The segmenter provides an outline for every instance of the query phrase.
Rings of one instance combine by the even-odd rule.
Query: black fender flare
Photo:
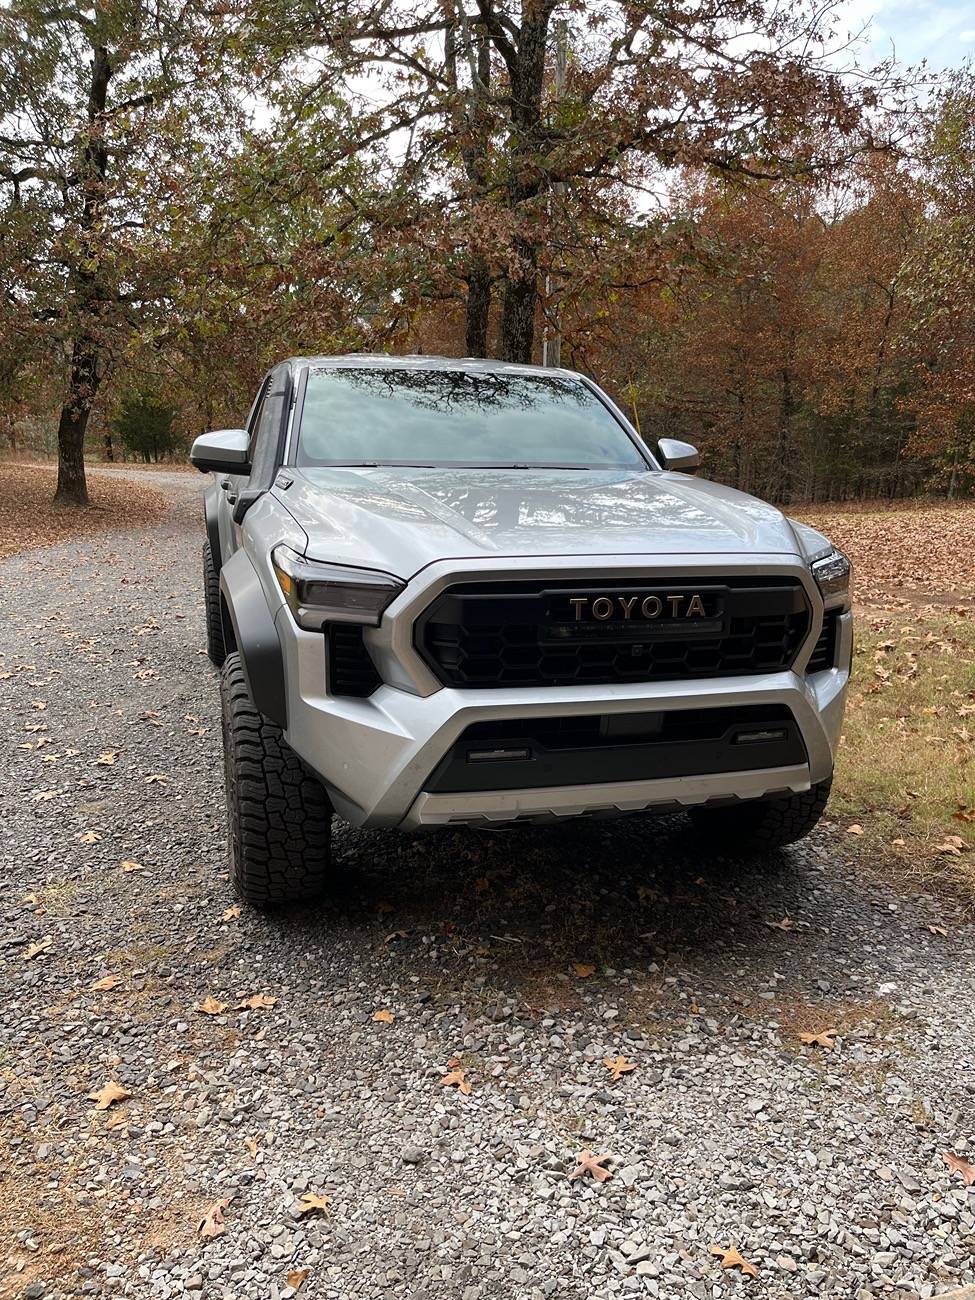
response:
[[[287,725],[287,700],[283,654],[273,615],[269,607],[259,576],[246,552],[239,548],[222,567],[220,573],[220,586],[222,601],[232,629],[234,645],[227,648],[239,651],[246,681],[255,705],[264,715],[284,729]]]
[[[204,496],[204,507],[206,531],[211,553],[211,559],[215,572],[219,573],[222,567],[222,559],[217,510],[217,495],[219,490],[211,487],[206,492]]]

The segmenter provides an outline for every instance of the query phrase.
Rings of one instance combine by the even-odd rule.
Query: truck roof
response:
[[[576,377],[576,371],[539,366],[511,363],[496,359],[468,357],[448,357],[424,354],[393,355],[384,353],[349,353],[332,355],[295,356],[287,360],[293,371],[307,367],[323,366],[341,368],[374,368],[419,369],[484,373],[557,374]]]

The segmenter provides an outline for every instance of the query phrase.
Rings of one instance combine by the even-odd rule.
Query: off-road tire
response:
[[[226,658],[226,654],[220,600],[219,575],[214,566],[210,542],[206,541],[203,546],[202,557],[203,580],[207,643],[207,655],[215,667],[221,668]]]
[[[228,820],[228,846],[231,882],[237,895],[250,906],[263,909],[290,902],[315,900],[323,894],[330,873],[332,809],[325,790],[285,742],[280,728],[256,709],[247,686],[239,653],[228,654],[220,677]]]
[[[713,808],[703,807],[690,810],[690,817],[699,833],[720,844],[727,853],[746,853],[786,846],[807,836],[819,822],[829,797],[831,781],[827,780],[812,786],[808,791],[746,802],[734,806]]]

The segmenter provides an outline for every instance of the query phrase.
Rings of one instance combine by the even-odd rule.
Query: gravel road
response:
[[[201,645],[199,480],[153,473],[147,482],[172,496],[172,514],[149,532],[109,535],[19,556],[0,564],[0,731],[6,765],[0,843],[6,882],[0,943],[0,1295],[256,1298],[371,1298],[716,1297],[928,1296],[975,1279],[975,1195],[941,1153],[975,1156],[975,973],[971,931],[947,901],[893,890],[854,862],[855,840],[826,829],[801,848],[756,866],[706,854],[680,819],[418,838],[340,829],[334,895],[319,910],[237,916],[227,881],[217,688]],[[582,1149],[609,1156],[609,1181],[568,1180]],[[723,1268],[710,1247],[737,1248],[759,1276]],[[209,1209],[226,1199],[222,1234],[209,1239],[197,1231]],[[101,1111],[91,1097],[110,1082],[132,1095]],[[833,1049],[801,1044],[801,1032],[836,1031]],[[614,1082],[602,1059],[622,1055],[637,1066]],[[440,1083],[457,1060],[472,1092]],[[255,993],[274,1005],[241,1007]]]

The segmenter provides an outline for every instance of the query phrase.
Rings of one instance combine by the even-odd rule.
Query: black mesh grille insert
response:
[[[440,680],[448,685],[473,688],[690,679],[780,671],[790,667],[809,628],[810,612],[801,583],[787,579],[733,578],[693,581],[685,578],[674,584],[608,581],[597,584],[572,583],[464,584],[447,589],[419,619],[415,633],[417,648]]]
[[[327,630],[327,661],[328,689],[331,694],[365,698],[372,694],[382,682],[363,640],[363,628],[353,625],[331,624]]]
[[[807,674],[833,668],[835,664],[836,647],[840,613],[837,609],[825,612],[822,630],[816,644],[807,667]]]

